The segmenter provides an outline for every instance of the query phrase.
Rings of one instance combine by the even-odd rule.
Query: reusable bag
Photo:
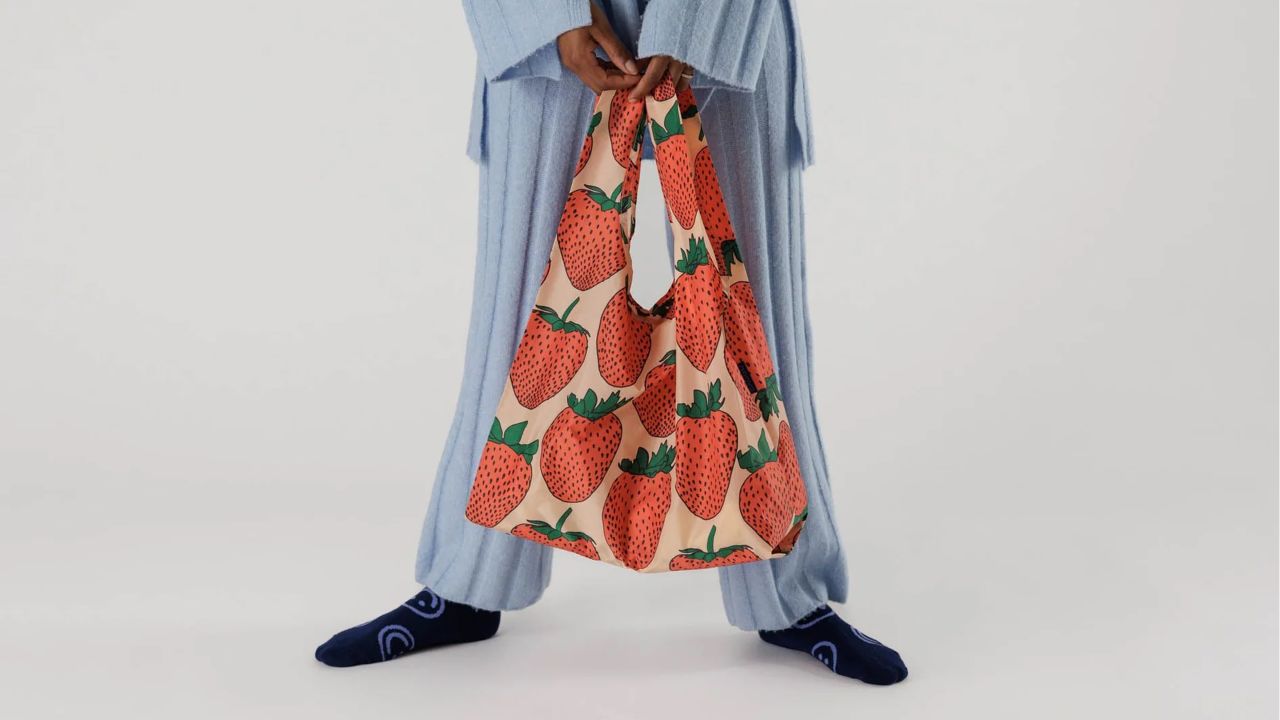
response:
[[[692,93],[677,93],[668,79],[643,101],[630,102],[625,93],[604,92],[597,100],[547,267],[483,451],[465,513],[469,521],[523,538],[642,572],[710,568],[781,556],[791,551],[806,516],[806,493],[762,324],[724,203]],[[629,293],[633,270],[628,246],[634,231],[642,133],[649,131],[678,256],[674,284],[652,308],[641,308]]]

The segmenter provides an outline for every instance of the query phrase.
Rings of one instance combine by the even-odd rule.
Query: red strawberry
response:
[[[753,421],[762,416],[767,420],[778,412],[779,389],[766,338],[751,285],[746,281],[739,281],[730,286],[725,306],[725,318],[724,325],[726,340],[724,355],[726,367],[742,398],[746,417]]]
[[[633,399],[632,406],[636,411],[644,428],[650,435],[660,438],[669,436],[675,431],[677,419],[675,397],[675,350],[665,354],[658,364],[645,377],[644,390]]]
[[[659,168],[659,177],[664,197],[671,213],[680,226],[686,229],[692,228],[698,211],[698,204],[690,158],[683,127],[683,121],[677,104],[673,104],[662,124],[651,120],[651,131],[654,148],[654,156]]]
[[[655,100],[662,102],[674,97],[676,93],[674,84],[669,75],[664,75],[661,81],[653,88],[652,93]]]
[[[510,379],[514,393],[520,404],[527,408],[534,408],[560,392],[574,376],[585,360],[589,334],[582,326],[568,320],[569,314],[578,302],[576,298],[566,309],[563,315],[558,315],[554,309],[546,306],[536,306],[530,317],[510,371]]]
[[[583,290],[593,287],[626,267],[628,259],[625,236],[618,215],[630,208],[631,198],[627,196],[619,197],[623,187],[620,183],[609,196],[602,189],[590,185],[570,193],[557,228],[557,239],[567,274],[574,287]]]
[[[719,379],[711,384],[708,392],[694,390],[692,404],[677,404],[676,411],[680,418],[676,430],[676,443],[678,450],[676,461],[676,491],[680,498],[694,515],[704,519],[710,519],[720,512],[725,500],[734,466],[734,456],[737,449],[737,427],[733,419],[720,409],[723,405]]]
[[[784,481],[782,468],[778,462],[778,453],[769,447],[765,431],[762,429],[758,445],[738,454],[739,464],[751,474],[745,480],[739,493],[739,508],[745,522],[772,547],[777,547],[792,526],[793,516],[790,505],[792,498],[786,496],[783,489]]]
[[[690,237],[688,250],[683,250],[675,266],[679,272],[675,284],[675,316],[677,345],[695,366],[704,373],[708,370],[720,340],[724,298],[719,278],[710,264],[704,239]]]
[[[613,393],[607,399],[599,400],[593,390],[588,390],[581,400],[571,393],[568,397],[568,407],[560,412],[542,437],[541,473],[551,494],[564,502],[578,502],[587,498],[598,488],[613,461],[622,437],[622,424],[613,412],[630,400],[620,398],[618,391]]]
[[[618,164],[625,168],[631,164],[631,154],[640,148],[638,128],[643,126],[642,119],[645,109],[644,100],[633,101],[629,100],[629,92],[616,91],[611,101],[608,125],[613,155]]]
[[[528,443],[520,442],[528,422],[515,423],[504,431],[496,417],[492,423],[464,514],[471,522],[488,527],[494,527],[515,509],[527,494],[532,478],[531,460],[538,449],[538,440]]]
[[[595,130],[602,118],[602,113],[596,112],[591,119],[584,143],[575,172],[575,176],[580,173],[586,165],[592,153],[594,141],[593,135]]]
[[[782,472],[782,487],[784,496],[788,498],[793,515],[799,516],[803,514],[807,507],[807,496],[803,479],[799,465],[793,436],[789,424],[785,420],[780,423],[777,450],[778,459]]]
[[[732,275],[733,271],[732,268],[735,263],[742,263],[742,259],[737,241],[732,239],[712,243],[716,259],[717,267],[722,275]]]
[[[664,442],[651,458],[645,448],[639,448],[635,459],[623,459],[618,465],[622,472],[613,482],[606,497],[602,517],[606,540],[614,555],[627,567],[637,570],[647,567],[653,560],[671,503],[670,487],[674,450]]]
[[[650,354],[652,326],[640,318],[629,295],[628,289],[624,287],[615,294],[607,304],[602,313],[596,342],[598,366],[602,377],[611,385],[617,387],[630,387],[636,383]]]
[[[699,205],[707,235],[715,247],[719,248],[722,242],[734,239],[734,232],[727,211],[714,166],[709,148],[703,148],[696,156],[694,162],[694,173]],[[722,264],[721,269],[724,274],[728,274]]]
[[[543,520],[531,520],[512,529],[511,534],[517,537],[534,541],[556,548],[570,551],[593,560],[600,560],[593,538],[583,532],[562,530],[564,524],[573,509],[568,507],[553,526]]]
[[[680,554],[670,560],[669,569],[673,571],[719,567],[755,561],[761,558],[746,545],[733,545],[724,547],[717,550],[714,546],[714,540],[716,529],[713,525],[708,535],[706,549],[690,548],[682,549]]]
[[[677,92],[677,97],[680,108],[683,117],[688,118],[695,116],[698,111],[696,98],[691,88],[687,86]]]

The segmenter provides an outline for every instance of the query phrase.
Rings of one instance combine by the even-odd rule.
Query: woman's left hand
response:
[[[687,87],[694,71],[692,67],[670,56],[660,55],[639,61],[643,64],[647,63],[640,81],[632,88],[630,96],[631,100],[640,100],[650,93],[661,81],[664,76],[670,76],[677,89],[681,90]]]

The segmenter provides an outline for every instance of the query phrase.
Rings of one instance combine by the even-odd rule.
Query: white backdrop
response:
[[[801,18],[810,65],[819,159],[806,181],[819,402],[855,589],[844,614],[903,652],[913,674],[902,686],[875,689],[831,676],[806,657],[773,649],[723,623],[714,575],[640,577],[566,557],[543,604],[506,617],[498,640],[349,671],[325,669],[309,657],[315,644],[411,595],[415,542],[460,377],[474,240],[476,171],[463,156],[474,57],[457,3],[401,0],[0,0],[0,715],[7,717],[503,717],[522,710],[596,718],[856,715],[865,718],[1275,718],[1277,545],[1277,7],[1267,0],[802,1]],[[653,296],[666,275],[651,181],[641,274]]]

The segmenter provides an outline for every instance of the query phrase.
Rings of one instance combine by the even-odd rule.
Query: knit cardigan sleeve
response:
[[[561,73],[561,65],[554,42],[562,32],[591,24],[590,0],[463,0],[463,6],[476,49],[481,72],[490,82],[524,77],[542,77],[558,79]]]
[[[639,41],[638,56],[669,55],[692,66],[706,82],[694,82],[713,86],[718,85],[746,91],[754,90],[760,71],[768,38],[777,8],[777,0],[651,0],[645,8]]]

